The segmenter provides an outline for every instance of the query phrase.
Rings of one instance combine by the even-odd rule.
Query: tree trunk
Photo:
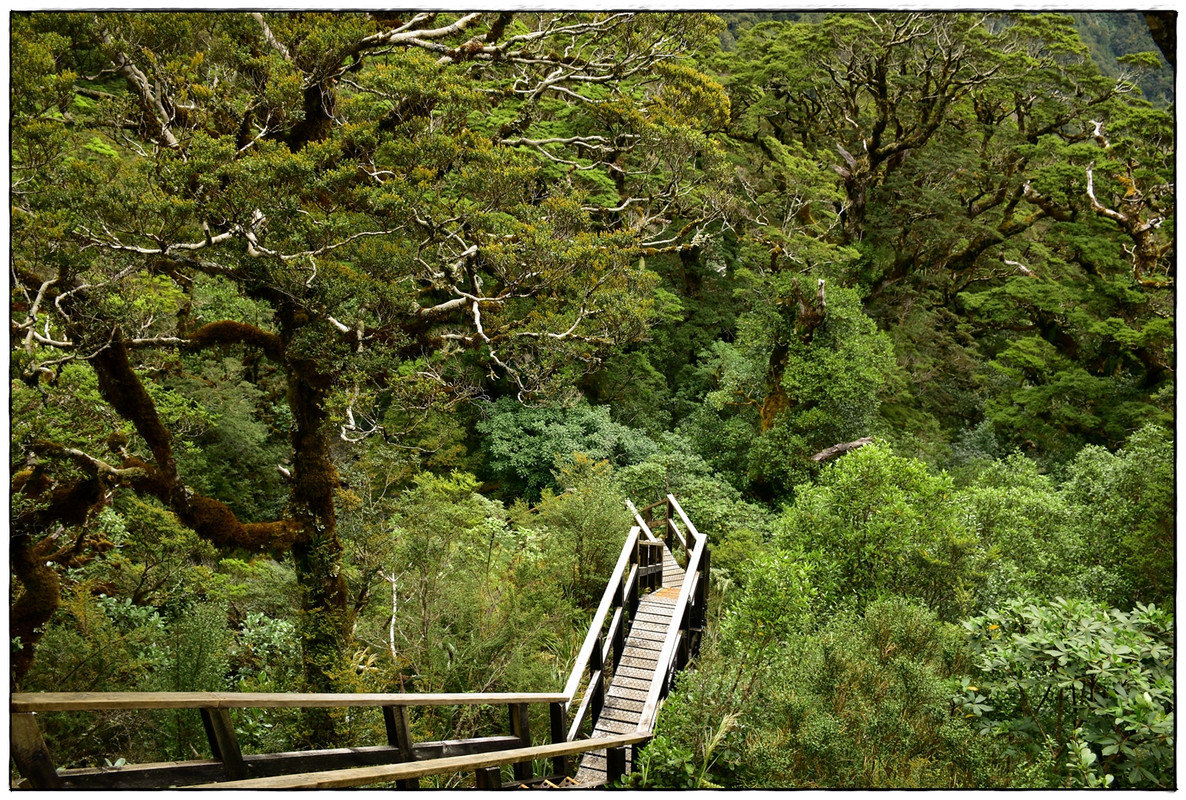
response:
[[[11,690],[16,690],[31,666],[44,628],[60,605],[60,585],[55,569],[36,557],[30,536],[26,534],[13,535],[10,544],[11,572],[23,590],[10,607],[11,676]]]
[[[330,382],[325,376],[318,374],[310,362],[295,363],[288,362],[288,398],[294,421],[292,433],[293,459],[291,502],[293,518],[303,531],[292,550],[301,600],[299,634],[302,646],[305,689],[312,692],[330,692],[335,690],[332,674],[341,662],[349,643],[352,626],[348,590],[341,572],[342,545],[337,534],[333,493],[340,480],[331,459],[329,437],[326,430],[325,396]],[[306,715],[311,745],[323,746],[332,744],[335,737],[334,721],[326,709],[311,709]]]

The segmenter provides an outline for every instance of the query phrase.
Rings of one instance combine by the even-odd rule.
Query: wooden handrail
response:
[[[687,540],[682,532],[674,520],[669,517],[666,521],[667,528],[674,533],[681,545],[686,550],[688,549]]]
[[[487,767],[569,755],[636,744],[646,741],[651,736],[638,733],[508,750],[497,753],[435,759],[400,764],[358,768],[296,775],[222,782],[185,787],[196,789],[218,789],[345,788],[375,783],[419,778],[433,774],[468,771]]]
[[[670,671],[676,657],[678,644],[693,593],[700,578],[699,574],[700,562],[706,550],[707,537],[699,533],[692,524],[674,496],[669,494],[666,499],[669,509],[674,510],[687,527],[694,546],[688,555],[688,561],[673,615],[667,631],[637,729],[639,733],[652,733],[654,722]],[[671,528],[679,532],[669,515],[668,522]],[[686,548],[686,541],[680,537]]]
[[[93,692],[47,693],[13,693],[10,706],[12,713],[27,712],[202,708],[299,708],[482,705],[566,702],[567,695],[552,693],[453,693],[449,694],[381,693],[354,694],[344,693],[240,693],[218,692]]]
[[[654,719],[658,710],[659,702],[675,658],[678,639],[682,629],[684,615],[688,613],[688,600],[691,595],[694,580],[701,555],[704,549],[704,537],[698,541],[690,556],[684,579],[675,607],[675,612],[669,625],[646,699],[638,727],[639,732],[653,732]]]
[[[694,538],[702,536],[691,521],[674,496],[668,493],[666,500],[670,507],[674,509]]]
[[[638,510],[628,498],[625,501],[628,509],[632,514],[636,523],[643,533],[648,541],[653,543],[660,541],[654,534],[649,525]],[[655,504],[647,507],[643,510],[648,510],[659,504]],[[661,501],[661,504],[667,501]]]
[[[601,634],[601,629],[610,610],[614,604],[614,599],[618,588],[622,583],[627,567],[635,550],[640,530],[638,527],[633,527],[620,554],[619,558],[589,629],[588,633],[574,664],[564,691],[568,704],[575,695],[594,649],[596,640]]]

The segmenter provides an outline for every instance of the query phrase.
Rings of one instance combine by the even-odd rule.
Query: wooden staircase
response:
[[[656,673],[667,632],[672,620],[685,574],[668,549],[663,547],[663,586],[640,600],[620,661],[615,669],[606,693],[606,700],[590,738],[603,738],[636,731],[639,726],[648,694]],[[591,751],[582,756],[575,780],[577,784],[588,787],[606,783],[606,755],[601,751]],[[631,755],[628,751],[626,769],[631,770]]]

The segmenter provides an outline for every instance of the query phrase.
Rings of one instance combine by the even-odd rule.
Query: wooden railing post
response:
[[[386,706],[382,708],[387,736],[388,744],[399,751],[400,761],[407,762],[415,760],[415,756],[411,738],[407,706]],[[401,789],[411,789],[420,788],[419,779],[407,779],[397,781],[397,787]]]
[[[693,643],[692,655],[698,654],[703,632],[707,624],[707,609],[709,594],[709,580],[710,574],[709,563],[710,553],[709,549],[705,543],[701,556],[699,571],[700,577],[697,589],[694,607],[695,618],[692,627],[695,632],[695,639]]]
[[[519,738],[522,747],[531,747],[531,738],[529,728],[529,705],[525,703],[514,703],[509,705],[511,735]],[[513,771],[516,780],[524,781],[532,779],[532,761],[514,762]]]
[[[664,534],[663,539],[669,551],[671,551],[674,557],[675,551],[675,539],[673,534],[671,522],[673,518],[669,499],[666,506],[666,519],[664,523]]]
[[[567,716],[564,703],[550,703],[550,726],[551,742],[555,744],[567,741]],[[564,755],[553,757],[552,762],[553,774],[560,776],[567,776],[567,758]]]
[[[640,768],[641,760],[643,751],[649,741],[649,739],[630,745],[631,751],[631,766],[634,771],[638,771]]]
[[[625,615],[625,611],[623,606],[623,618],[613,631],[612,646],[612,665],[615,671],[621,660],[625,648],[626,636],[628,625]]]
[[[41,734],[34,713],[30,712],[11,713],[11,747],[12,757],[19,771],[34,789],[61,789],[62,784],[50,754]]]
[[[607,784],[612,784],[622,779],[626,773],[626,759],[627,751],[625,746],[607,748],[606,753],[606,780]]]
[[[223,762],[225,774],[228,780],[239,780],[247,777],[247,770],[228,709],[224,708],[201,708],[200,712],[214,759]]]
[[[476,788],[481,789],[502,789],[501,772],[500,766],[479,767],[475,772],[475,778]]]
[[[595,640],[595,644],[590,657],[590,684],[587,690],[592,693],[591,700],[591,712],[593,725],[595,726],[600,716],[604,703],[604,679],[603,642],[600,634]]]

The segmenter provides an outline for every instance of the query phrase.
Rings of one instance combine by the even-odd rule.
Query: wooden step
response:
[[[619,698],[644,702],[649,690],[649,683],[626,678],[615,677],[613,683],[606,693],[607,701],[611,698]]]

